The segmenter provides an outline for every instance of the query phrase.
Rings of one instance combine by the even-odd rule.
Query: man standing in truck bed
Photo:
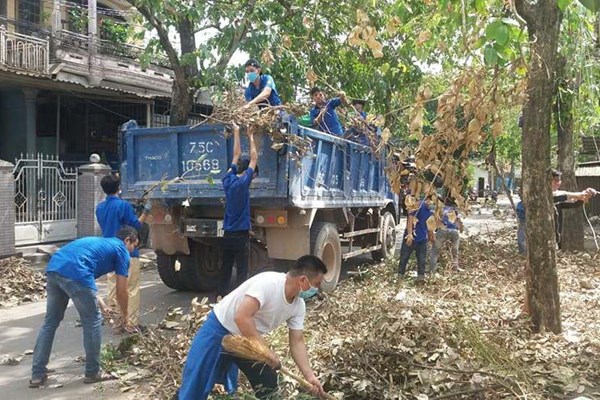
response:
[[[249,233],[251,225],[250,202],[250,185],[254,177],[258,175],[257,159],[258,155],[254,138],[254,129],[249,127],[247,131],[250,147],[250,160],[246,159],[240,160],[241,152],[240,134],[238,125],[233,125],[233,135],[234,139],[232,163],[226,175],[222,180],[226,198],[224,222],[223,267],[221,278],[217,292],[217,296],[226,296],[231,290],[230,284],[232,273],[232,269],[235,262],[237,272],[236,287],[246,280],[248,276],[249,239]]]

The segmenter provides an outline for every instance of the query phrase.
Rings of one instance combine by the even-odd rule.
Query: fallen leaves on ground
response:
[[[20,304],[26,302],[37,301],[45,297],[45,278],[44,274],[34,271],[26,259],[15,257],[12,257],[0,260],[0,306],[4,306]]]
[[[321,300],[310,300],[305,329],[305,336],[312,365],[328,392],[347,399],[504,399],[521,397],[530,399],[571,398],[579,394],[598,395],[600,379],[600,337],[597,333],[600,327],[600,253],[558,254],[558,271],[560,280],[563,333],[559,335],[548,333],[535,334],[530,331],[529,319],[521,313],[525,290],[524,259],[517,254],[514,227],[499,232],[466,239],[461,243],[460,270],[455,272],[442,264],[437,275],[429,278],[424,286],[416,286],[411,279],[399,281],[396,274],[397,260],[365,268],[344,281],[336,291]],[[180,383],[182,368],[193,336],[205,318],[209,306],[195,301],[190,314],[183,314],[178,308],[166,320],[180,322],[177,330],[153,329],[129,350],[129,361],[150,371],[149,387],[142,390],[153,398],[170,398]],[[295,369],[289,353],[286,328],[282,327],[270,335],[269,342],[284,360],[285,366]],[[281,378],[285,398],[293,398],[299,391],[292,381]]]

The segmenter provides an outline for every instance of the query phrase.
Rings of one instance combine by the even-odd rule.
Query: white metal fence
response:
[[[46,74],[48,73],[49,63],[49,41],[45,39],[41,39],[26,35],[7,31],[4,25],[0,25],[0,65],[13,69],[24,70]]]
[[[22,156],[16,160],[14,169],[15,187],[16,224],[15,229],[17,245],[75,239],[77,235],[76,226],[77,212],[77,172],[73,169],[65,169],[61,161],[54,157],[39,154]]]

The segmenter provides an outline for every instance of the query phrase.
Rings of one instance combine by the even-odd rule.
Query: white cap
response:
[[[99,155],[95,153],[92,153],[89,159],[91,163],[99,163],[101,159]]]

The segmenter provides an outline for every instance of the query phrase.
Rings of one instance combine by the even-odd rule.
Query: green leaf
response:
[[[387,74],[387,73],[390,69],[390,64],[388,63],[384,63],[380,68],[380,70],[383,75]]]
[[[488,45],[485,47],[484,54],[484,61],[487,66],[493,66],[497,65],[498,61],[498,55],[496,51],[492,46]]]
[[[509,36],[509,31],[507,26],[503,22],[499,21],[495,21],[486,27],[486,38],[495,40],[497,44],[504,45],[507,43]]]
[[[475,7],[477,12],[481,14],[483,14],[487,12],[486,0],[475,0]]]
[[[212,175],[209,174],[206,179],[208,183],[212,185],[213,183],[214,185],[214,180],[212,176]]]
[[[599,11],[600,11],[600,0],[580,0],[580,3],[589,10],[595,13]]]
[[[559,9],[563,11],[571,4],[573,0],[558,0],[558,5]]]

